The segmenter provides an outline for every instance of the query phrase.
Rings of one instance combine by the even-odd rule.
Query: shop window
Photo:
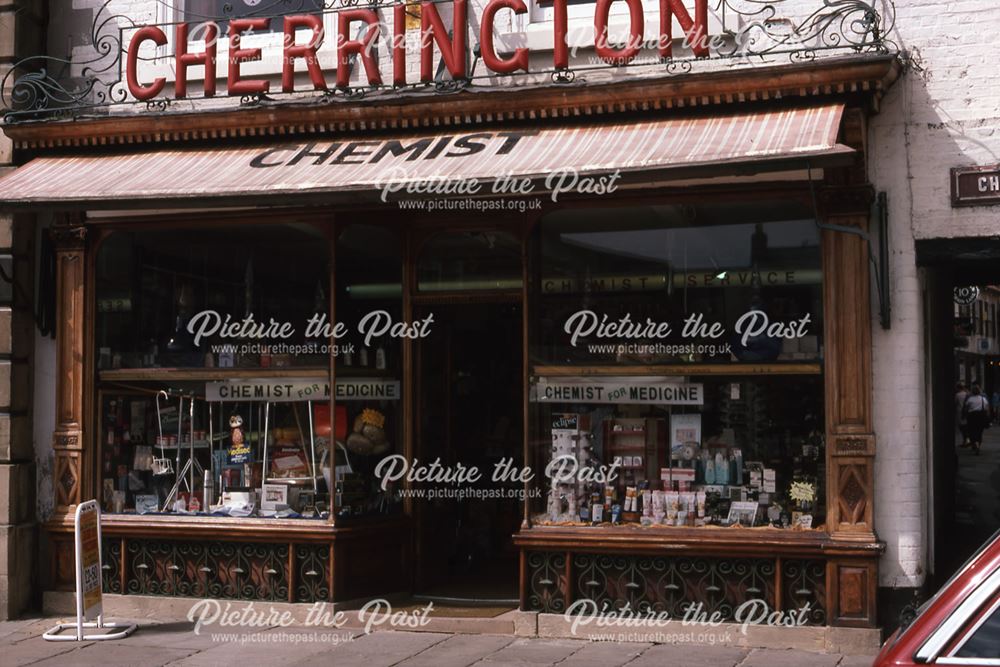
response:
[[[303,223],[272,226],[112,233],[101,245],[96,256],[96,314],[94,330],[97,375],[99,495],[107,512],[187,514],[328,519],[334,462],[327,451],[331,438],[328,335],[321,328],[329,319],[329,239],[323,230]]]
[[[719,205],[708,207],[653,206],[640,208],[571,210],[550,215],[540,226],[537,237],[536,279],[539,290],[531,353],[535,363],[594,365],[609,363],[631,365],[687,363],[779,363],[816,362],[822,358],[821,262],[818,229],[806,213],[786,205],[782,208]]]
[[[520,240],[508,233],[490,230],[459,233],[444,233],[431,237],[422,247],[417,265],[417,287],[419,292],[447,292],[467,291],[520,290],[522,283],[522,269],[521,246]]]
[[[8,305],[12,302],[13,296],[13,287],[14,283],[13,276],[13,266],[14,264],[12,255],[0,255],[0,305]]]
[[[817,529],[824,523],[824,430],[822,276],[819,231],[807,211],[789,203],[775,203],[568,210],[551,214],[537,226],[531,249],[535,304],[531,325],[533,469],[546,471],[537,477],[541,499],[533,507],[537,524],[682,526]]]
[[[257,228],[173,231],[117,232],[103,243],[97,257],[95,338],[98,370],[137,368],[255,368],[307,366],[324,367],[328,359],[318,345],[323,342],[307,326],[311,318],[328,318],[328,255],[324,235],[315,228],[289,225]],[[285,324],[292,333],[276,331]]]
[[[403,451],[402,368],[403,345],[402,272],[402,241],[395,232],[387,228],[367,225],[350,225],[340,231],[336,244],[336,312],[338,324],[344,327],[345,334],[337,340],[336,363],[337,380],[336,435],[336,483],[338,520],[382,515],[400,510],[398,489],[390,485],[383,489],[375,473],[380,460]]]

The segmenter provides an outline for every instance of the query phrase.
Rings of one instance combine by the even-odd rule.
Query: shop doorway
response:
[[[925,267],[927,340],[929,355],[929,398],[931,425],[931,501],[932,563],[931,591],[943,584],[1000,526],[1000,422],[996,419],[1000,402],[1000,259],[1000,242],[936,241],[932,251],[924,244],[922,258]],[[994,416],[982,435],[961,408],[967,401],[971,409],[988,402]],[[975,387],[982,399],[967,399]]]
[[[415,344],[416,398],[416,457],[426,465],[440,458],[441,466],[481,470],[483,480],[473,484],[424,484],[421,488],[443,492],[458,491],[466,493],[414,500],[417,566],[416,593],[438,601],[480,604],[517,604],[517,553],[511,537],[519,528],[523,507],[515,484],[497,484],[490,479],[495,466],[505,460],[520,468],[523,463],[522,305],[506,300],[492,302],[423,304],[417,309],[419,317],[434,316],[434,335]]]

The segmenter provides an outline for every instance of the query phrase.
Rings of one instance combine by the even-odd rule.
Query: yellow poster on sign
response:
[[[78,582],[79,588],[78,594],[82,597],[83,614],[85,619],[92,620],[102,613],[102,584],[99,533],[99,511],[96,503],[88,503],[81,507],[78,522],[78,573],[80,578]]]

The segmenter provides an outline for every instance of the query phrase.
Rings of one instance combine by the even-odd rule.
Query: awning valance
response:
[[[99,209],[129,207],[164,207],[248,204],[273,206],[351,198],[372,198],[386,188],[407,191],[407,184],[478,179],[482,184],[477,196],[498,196],[491,190],[496,177],[528,178],[539,185],[534,192],[545,191],[545,179],[553,172],[571,170],[579,177],[620,172],[622,182],[685,177],[696,173],[718,175],[835,164],[850,158],[852,149],[837,143],[843,104],[822,105],[652,119],[556,126],[442,129],[433,134],[353,135],[277,143],[160,150],[125,153],[39,157],[0,180],[0,206]],[[454,195],[470,194],[456,187]]]

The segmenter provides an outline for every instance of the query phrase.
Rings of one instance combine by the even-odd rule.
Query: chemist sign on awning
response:
[[[284,402],[309,401],[328,401],[330,397],[330,386],[328,381],[311,378],[277,378],[273,379],[239,379],[206,383],[206,397],[207,401],[226,402],[249,401]],[[336,382],[336,401],[377,401],[382,400],[392,401],[400,399],[400,384],[398,380],[379,378],[338,378]]]
[[[561,403],[679,405],[704,405],[704,386],[699,383],[689,383],[680,378],[668,377],[657,378],[641,377],[540,377],[532,387],[531,399],[538,402]]]

